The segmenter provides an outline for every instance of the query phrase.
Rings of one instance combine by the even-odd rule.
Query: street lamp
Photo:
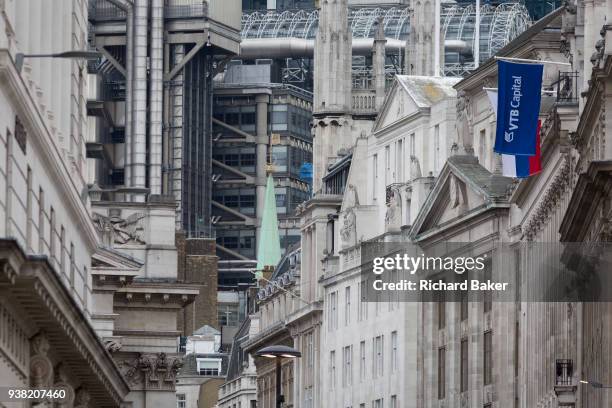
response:
[[[284,400],[281,389],[281,362],[282,358],[297,358],[301,357],[301,353],[297,350],[291,347],[283,345],[272,345],[261,349],[255,353],[255,356],[275,359],[276,365],[276,407],[280,408]]]
[[[608,385],[604,385],[601,383],[593,381],[580,380],[580,383],[584,384],[588,384],[592,386],[594,388],[600,388],[598,389],[605,388],[612,388],[612,386]]]
[[[15,65],[18,72],[22,72],[21,71],[23,64],[25,58],[56,58],[77,59],[94,60],[99,58],[103,55],[96,51],[82,51],[76,50],[74,51],[68,51],[59,53],[43,54],[29,54],[17,53],[15,59]]]

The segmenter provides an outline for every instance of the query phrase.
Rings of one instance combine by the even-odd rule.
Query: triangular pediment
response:
[[[478,163],[477,157],[472,156],[452,156],[447,162],[419,213],[412,228],[411,235],[417,238],[426,234],[442,231],[447,227],[466,220],[471,217],[489,209],[493,206],[508,205],[508,188],[512,181],[510,178],[494,175]]]
[[[374,132],[378,130],[383,129],[405,118],[413,115],[419,112],[420,109],[405,88],[398,83],[397,79],[396,79],[391,89],[386,96],[385,101],[373,128]]]
[[[138,273],[144,264],[140,261],[118,251],[112,249],[99,247],[92,256],[92,267],[94,270],[110,272],[119,272],[121,271],[134,273]]]

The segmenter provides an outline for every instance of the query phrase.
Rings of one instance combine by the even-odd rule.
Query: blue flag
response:
[[[496,137],[494,151],[503,154],[532,156],[536,154],[536,137],[540,107],[543,65],[539,64],[527,64],[513,63],[499,60],[498,65],[498,99]]]

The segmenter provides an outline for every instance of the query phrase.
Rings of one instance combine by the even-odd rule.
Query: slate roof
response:
[[[423,76],[401,75],[396,75],[397,81],[412,98],[419,107],[429,107],[446,98],[452,98],[456,96],[456,90],[453,88],[462,78],[446,77],[433,77]]]
[[[242,365],[245,357],[243,347],[242,349],[242,344],[247,338],[250,328],[251,319],[247,317],[243,322],[233,339],[232,345],[229,358],[226,381],[230,381],[240,376],[242,372]]]
[[[462,178],[467,184],[480,191],[492,201],[501,201],[507,199],[509,186],[514,182],[513,178],[496,175],[491,174],[488,170],[478,163],[478,159],[474,156],[468,155],[456,155],[448,158],[448,165],[452,168],[453,172]]]
[[[198,353],[192,353],[187,355],[183,359],[183,364],[177,376],[178,377],[200,376],[197,370],[197,358],[221,358],[221,373],[218,375],[223,378],[227,372],[228,368],[228,355],[219,353],[204,354]],[[207,377],[206,375],[201,377]]]

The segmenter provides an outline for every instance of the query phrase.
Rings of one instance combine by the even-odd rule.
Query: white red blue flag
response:
[[[520,155],[532,156],[536,154],[536,145],[535,141],[541,100],[541,92],[543,68],[543,64],[527,63],[518,63],[498,60],[498,90],[496,135],[494,151],[501,154]]]
[[[541,171],[542,167],[541,162],[540,131],[542,121],[538,120],[535,135],[535,154],[531,156],[502,154],[502,174],[507,177],[526,178]],[[488,97],[495,113],[497,116],[498,98],[498,92],[495,90],[487,90]]]

